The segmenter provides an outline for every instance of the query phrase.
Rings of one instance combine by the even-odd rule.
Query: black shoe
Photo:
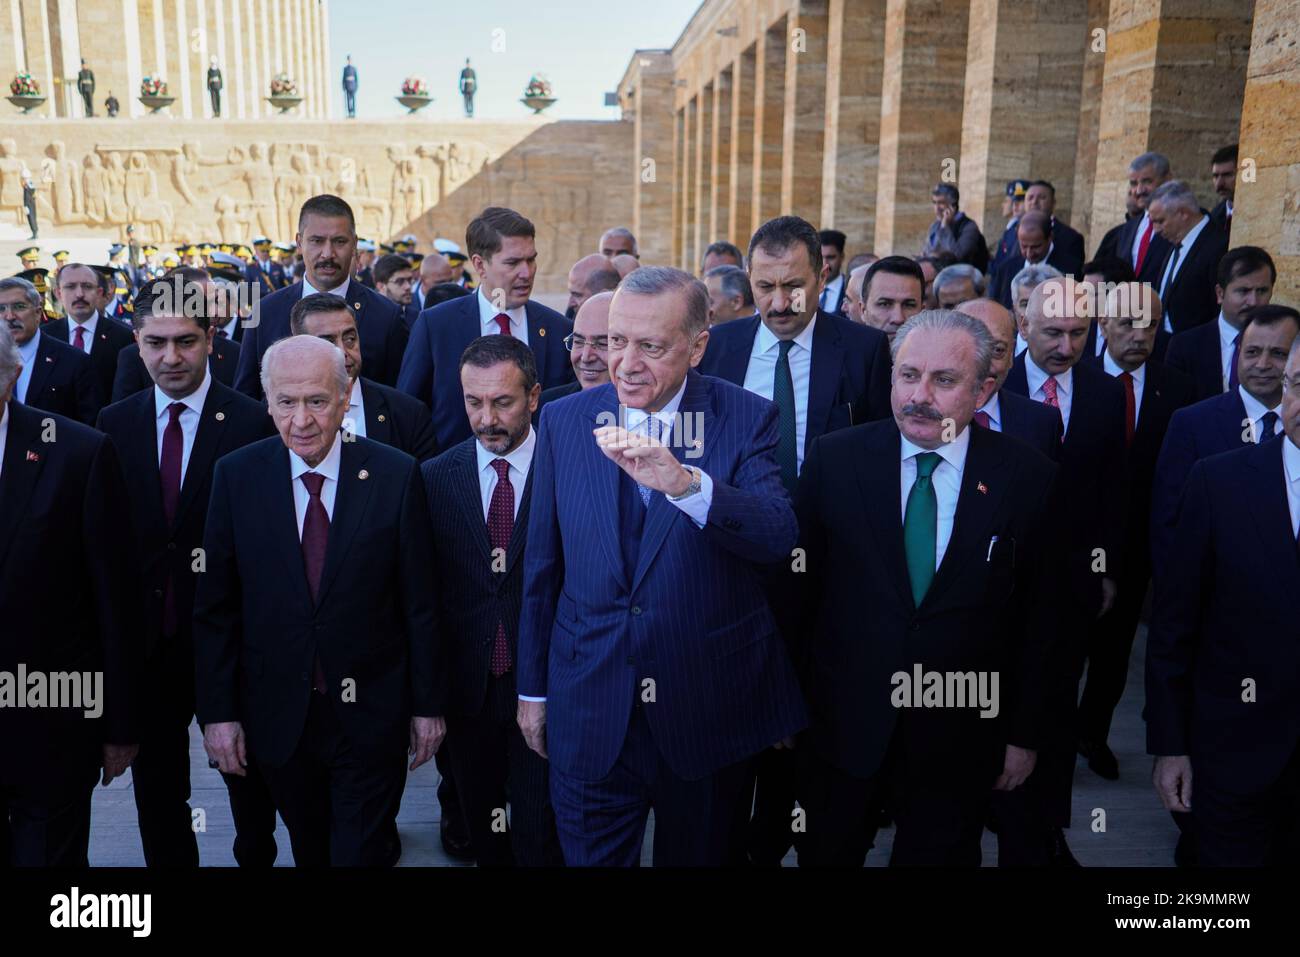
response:
[[[450,819],[444,816],[440,823],[440,836],[443,849],[453,859],[463,861],[475,861],[475,856],[470,839],[463,826],[459,826]]]
[[[1048,865],[1055,867],[1077,867],[1081,866],[1071,851],[1061,828],[1053,828],[1050,833],[1048,844]]]
[[[1119,779],[1119,771],[1116,757],[1105,743],[1096,744],[1085,740],[1080,740],[1078,747],[1078,752],[1086,758],[1089,768],[1096,774],[1104,779],[1114,781]]]

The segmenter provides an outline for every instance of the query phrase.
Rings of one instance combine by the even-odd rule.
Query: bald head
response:
[[[422,260],[420,266],[420,283],[423,293],[427,294],[434,286],[440,283],[456,281],[455,271],[448,260],[441,253],[432,253]]]
[[[990,371],[997,379],[997,388],[1001,388],[1013,364],[1015,355],[1016,326],[1013,314],[999,303],[989,299],[972,299],[960,304],[955,310],[981,322],[988,330],[994,341]]]
[[[639,268],[641,265],[637,257],[626,254],[621,254],[614,257],[611,262],[621,278],[625,278],[629,274]]]
[[[594,294],[581,305],[575,317],[570,360],[577,379],[582,389],[594,388],[610,381],[607,356],[610,305],[614,297],[612,290]]]
[[[1041,211],[1029,210],[1022,215],[1017,230],[1017,239],[1026,264],[1041,263],[1047,257],[1051,239],[1051,217]]]
[[[580,259],[569,271],[568,280],[569,297],[568,308],[572,316],[594,293],[615,290],[621,277],[608,258],[600,254],[591,254]]]
[[[875,257],[871,257],[869,262],[864,262],[850,269],[844,288],[845,294],[845,313],[851,320],[861,323],[865,323],[863,308],[862,294],[864,277]]]
[[[1089,284],[1077,282],[1071,277],[1048,278],[1031,292],[1024,317],[1020,324],[1020,334],[1027,341],[1029,356],[1039,368],[1053,376],[1063,373],[1073,367],[1082,356],[1091,320],[1091,298]]]

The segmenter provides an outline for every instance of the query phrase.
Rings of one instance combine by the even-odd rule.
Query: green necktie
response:
[[[773,400],[779,411],[778,445],[777,456],[780,467],[782,484],[793,494],[797,479],[797,428],[794,389],[788,356],[794,340],[780,340],[779,344],[779,355],[775,367],[773,387]]]
[[[937,501],[930,477],[942,459],[938,452],[924,452],[916,456],[916,477],[908,496],[903,527],[907,567],[915,605],[919,607],[929,588],[936,570]]]

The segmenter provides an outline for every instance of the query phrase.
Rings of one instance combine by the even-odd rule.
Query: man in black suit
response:
[[[538,268],[534,224],[516,211],[502,207],[487,207],[468,226],[465,238],[471,261],[480,281],[475,294],[423,310],[412,329],[396,387],[430,406],[439,448],[449,448],[473,434],[466,417],[458,374],[438,374],[438,370],[457,369],[460,356],[469,343],[483,334],[507,334],[523,340],[533,350],[543,390],[573,381],[573,372],[563,342],[572,331],[572,323],[556,312],[530,298]]]
[[[1032,815],[1010,827],[999,821],[1000,862],[1074,864],[1062,830],[1070,824],[1072,782],[1077,748],[1076,716],[1078,688],[1095,621],[1114,606],[1123,553],[1125,512],[1123,497],[1112,490],[1125,487],[1125,393],[1123,387],[1094,364],[1080,362],[1091,315],[1089,287],[1064,276],[1043,281],[1031,292],[1019,332],[1028,344],[1008,375],[1005,389],[1059,410],[1064,430],[1058,482],[1063,509],[1057,525],[1059,559],[1055,577],[1069,594],[1057,608],[1055,625],[1062,635],[1050,677],[1047,725],[1035,775],[1030,784]]]
[[[1108,292],[1098,316],[1107,345],[1102,368],[1125,388],[1125,446],[1128,451],[1127,486],[1111,485],[1109,496],[1127,494],[1126,536],[1115,604],[1097,623],[1089,644],[1087,679],[1079,706],[1079,750],[1096,774],[1111,781],[1119,778],[1118,762],[1107,744],[1113,713],[1122,696],[1127,679],[1130,653],[1150,580],[1150,505],[1156,462],[1170,419],[1176,410],[1194,402],[1192,383],[1187,377],[1151,358],[1162,310],[1158,299],[1147,285],[1134,282]]]
[[[1169,333],[1181,332],[1212,321],[1216,313],[1213,293],[1220,259],[1227,250],[1227,236],[1200,207],[1193,191],[1184,183],[1174,180],[1164,184],[1151,194],[1148,206],[1148,216],[1157,231],[1171,246],[1154,285],[1166,309],[1162,327]]]
[[[1060,458],[1062,422],[1058,411],[1002,388],[1015,360],[1016,325],[1013,315],[1000,304],[988,299],[973,299],[961,304],[956,311],[982,322],[992,338],[992,354],[990,373],[996,380],[997,388],[975,412],[972,418],[976,425],[1009,435],[1031,446],[1054,462]]]
[[[456,785],[469,825],[478,866],[561,866],[563,862],[550,801],[547,762],[527,746],[516,721],[517,695],[514,667],[522,593],[522,559],[526,539],[535,433],[531,425],[540,394],[532,351],[513,337],[485,336],[474,341],[461,358],[462,387],[474,435],[422,467],[435,543],[434,579],[439,583],[437,610],[438,632],[446,636],[447,671],[452,689],[448,704],[448,732],[455,743],[451,753]],[[507,829],[504,809],[512,808]]]
[[[1139,280],[1155,284],[1159,282],[1162,267],[1170,249],[1169,243],[1156,231],[1148,213],[1148,206],[1151,195],[1160,186],[1172,178],[1168,158],[1158,152],[1147,152],[1135,158],[1129,165],[1129,193],[1133,200],[1138,215],[1127,216],[1114,238],[1113,254],[1128,260]],[[1109,253],[1104,238],[1096,258]]]
[[[0,671],[17,680],[23,707],[0,707],[0,858],[6,865],[86,868],[92,792],[97,778],[106,784],[125,772],[136,755],[140,729],[138,611],[130,576],[136,565],[126,511],[127,490],[114,446],[110,438],[74,421],[10,401],[23,362],[10,331],[0,327],[0,622]],[[51,697],[33,702],[30,696],[32,679],[44,675]],[[70,685],[57,677],[59,672],[72,676]]]
[[[82,352],[42,333],[43,299],[37,288],[25,279],[15,277],[0,280],[0,314],[20,353],[22,370],[13,387],[13,398],[24,405],[93,425],[101,403],[98,386],[90,359]]]
[[[1142,217],[1142,209],[1139,207],[1134,185],[1130,184],[1125,201],[1125,219],[1117,225],[1110,228],[1103,236],[1096,251],[1094,259],[1100,260],[1114,257],[1124,259],[1132,270],[1132,259],[1127,250],[1121,251],[1119,244],[1119,236],[1131,222]]]
[[[371,270],[373,288],[400,308],[403,326],[409,331],[419,313],[419,306],[414,297],[414,289],[417,279],[416,270],[406,257],[395,254],[386,254],[376,260]]]
[[[1057,269],[1061,274],[1080,278],[1083,262],[1081,253],[1076,259],[1073,253],[1056,244],[1052,219],[1048,214],[1034,210],[1027,210],[1021,217],[1017,231],[1019,252],[1003,259],[989,278],[989,297],[1012,309],[1013,302],[1012,280],[1027,265],[1045,264]]]
[[[1035,774],[1054,631],[1041,597],[1051,519],[1052,462],[1020,443],[972,425],[973,414],[995,390],[991,338],[980,321],[947,310],[923,312],[906,323],[894,338],[893,418],[823,436],[814,444],[795,499],[807,571],[799,577],[809,627],[804,651],[806,691],[814,721],[796,750],[805,768],[799,800],[808,817],[799,864],[861,866],[869,845],[876,801],[888,801],[897,824],[891,865],[979,866],[981,835],[993,791],[1014,791]],[[941,707],[921,707],[923,685],[933,676],[953,691],[955,675],[967,677],[961,698],[945,696]]]
[[[847,276],[843,270],[846,235],[838,230],[828,229],[819,231],[824,271],[818,309],[824,314],[844,315],[843,305],[846,293]]]
[[[609,291],[596,294],[584,302],[575,316],[573,332],[564,340],[565,347],[568,351],[575,376],[574,382],[548,389],[541,393],[535,419],[547,403],[583,390],[600,386],[610,382],[608,367],[608,335],[610,306],[614,293]]]
[[[129,511],[140,559],[136,584],[144,610],[143,633],[146,685],[153,690],[146,700],[141,750],[133,764],[133,787],[145,859],[148,866],[198,866],[199,858],[188,803],[190,795],[189,726],[194,714],[194,660],[191,621],[196,583],[203,565],[194,558],[201,546],[215,461],[226,453],[275,434],[264,407],[215,380],[208,370],[215,332],[205,311],[195,314],[173,296],[174,283],[158,278],[137,295],[133,317],[137,330],[137,361],[144,365],[153,387],[103,409],[96,426],[114,440],[134,492],[122,505]],[[236,841],[236,857],[240,860],[251,837],[246,825]],[[237,827],[245,821],[234,789],[231,800]]]
[[[302,299],[294,305],[290,318],[292,335],[311,335],[331,343],[343,351],[350,383],[349,404],[343,427],[345,436],[360,436],[400,449],[421,462],[434,456],[436,448],[428,410],[422,403],[399,391],[361,376],[364,361],[361,355],[355,315],[347,303],[327,294],[313,294]]]
[[[1276,268],[1271,257],[1264,249],[1253,246],[1243,246],[1227,251],[1219,261],[1214,292],[1220,308],[1216,322],[1208,322],[1179,333],[1171,339],[1166,356],[1166,364],[1187,374],[1193,379],[1198,400],[1235,390],[1238,384],[1237,361],[1240,354],[1241,334],[1247,310],[1269,303],[1276,280]]]
[[[1166,809],[1191,814],[1199,865],[1251,867],[1292,862],[1300,850],[1296,821],[1300,790],[1300,741],[1295,706],[1300,693],[1300,645],[1294,639],[1300,604],[1300,560],[1300,348],[1293,342],[1285,369],[1281,418],[1286,436],[1200,461],[1193,467],[1183,498],[1168,574],[1157,586],[1147,649],[1147,751],[1156,756],[1152,782]]]
[[[1081,274],[1081,268],[1086,256],[1083,237],[1080,233],[1055,216],[1056,193],[1053,184],[1045,180],[1038,180],[1031,183],[1027,189],[1024,202],[1024,211],[1036,211],[1046,214],[1050,219],[1052,243],[1061,251],[1060,265],[1054,262],[1064,272],[1079,278]]]
[[[408,335],[402,324],[399,307],[351,277],[357,239],[352,209],[345,201],[327,193],[307,199],[300,212],[296,240],[305,268],[304,278],[259,302],[246,326],[235,386],[238,391],[257,399],[263,398],[258,372],[265,352],[274,342],[289,335],[289,314],[294,302],[317,291],[335,295],[349,303],[356,314],[362,352],[370,378],[387,385],[395,385]]]
[[[1212,158],[1211,172],[1214,190],[1221,200],[1210,213],[1211,218],[1224,233],[1230,235],[1235,195],[1235,186],[1239,152],[1238,143],[1222,147],[1216,151]]]
[[[430,759],[442,741],[445,685],[433,615],[432,540],[418,464],[404,453],[364,438],[348,440],[339,433],[348,404],[349,384],[343,352],[313,336],[294,336],[269,348],[261,372],[279,437],[256,443],[222,458],[216,470],[204,540],[207,568],[199,582],[194,618],[198,718],[205,727],[205,748],[224,773],[242,775],[250,753],[270,785],[275,804],[288,827],[297,866],[391,865],[396,855],[393,823],[404,786],[403,753],[409,746],[412,770]],[[238,489],[259,488],[259,495],[232,500]]]
[[[118,363],[118,353],[133,341],[131,329],[122,322],[106,317],[99,307],[100,276],[92,267],[78,263],[68,263],[58,271],[55,287],[58,299],[67,314],[66,318],[51,321],[42,326],[42,334],[77,348],[89,356],[96,378],[101,403],[106,403],[111,394]]]
[[[897,331],[909,318],[922,310],[926,287],[925,273],[917,261],[903,256],[886,256],[869,265],[862,280],[862,315],[864,324],[879,331],[891,341]]]

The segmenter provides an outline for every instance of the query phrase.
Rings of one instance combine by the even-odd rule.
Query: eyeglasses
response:
[[[0,303],[0,317],[9,312],[17,314],[36,308],[26,301],[21,301],[10,303]]]
[[[608,337],[598,336],[590,339],[571,333],[562,340],[567,351],[581,351],[588,346],[599,352],[605,352],[608,348]]]

